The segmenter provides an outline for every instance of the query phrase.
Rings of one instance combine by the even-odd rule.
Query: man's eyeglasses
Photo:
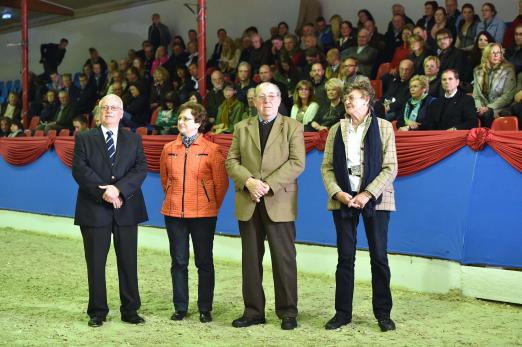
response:
[[[272,101],[279,97],[279,94],[270,94],[268,95],[258,95],[255,97],[259,100],[263,101],[265,100]]]
[[[117,106],[111,105],[103,105],[105,106],[100,106],[100,108],[104,111],[114,111],[112,112],[119,110],[123,109],[122,108]]]

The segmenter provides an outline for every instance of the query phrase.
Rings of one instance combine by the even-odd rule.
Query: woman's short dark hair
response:
[[[200,125],[198,132],[203,132],[207,129],[208,117],[206,110],[201,104],[189,101],[181,105],[177,115],[179,115],[185,110],[190,109],[195,123],[199,123]]]
[[[487,6],[489,7],[495,17],[497,15],[497,11],[495,6],[494,4],[489,2],[485,2],[482,6],[482,7]]]

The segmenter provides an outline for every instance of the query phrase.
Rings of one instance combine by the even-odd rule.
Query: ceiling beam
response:
[[[71,8],[64,6],[59,5],[49,1],[41,0],[29,0],[29,10],[37,12],[53,14],[67,16],[73,16],[74,12]],[[0,0],[0,5],[3,6],[20,9],[20,5],[21,1],[19,0]]]

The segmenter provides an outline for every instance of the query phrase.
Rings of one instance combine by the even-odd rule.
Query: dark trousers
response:
[[[265,298],[262,284],[263,276],[263,268],[262,263],[265,249],[263,244],[267,238],[271,254],[275,295],[275,303],[276,313],[279,318],[290,317],[296,317],[298,312],[297,307],[297,274],[295,240],[295,227],[294,222],[272,222],[267,213],[263,200],[257,204],[251,220],[244,222],[239,220],[239,226],[242,244],[242,264],[244,311],[244,316],[254,319],[264,318]]]
[[[514,103],[511,107],[511,109],[514,115],[516,115],[518,119],[518,122],[519,130],[522,130],[522,102],[517,102],[519,103]]]
[[[490,109],[486,112],[485,112],[481,118],[482,126],[483,127],[491,128],[492,123],[494,119],[494,113],[492,109]]]
[[[392,298],[390,288],[390,271],[387,256],[387,240],[389,217],[389,211],[375,211],[375,215],[370,218],[363,217],[371,260],[372,286],[372,301],[374,316],[378,319],[389,318],[392,307]],[[336,313],[351,321],[352,315],[352,306],[354,286],[354,274],[357,226],[359,221],[359,215],[349,218],[342,218],[339,210],[335,210],[333,215],[337,236],[338,263],[336,271],[336,281],[335,304]]]
[[[189,246],[189,235],[191,235],[193,245],[195,260],[195,264],[198,270],[198,308],[200,312],[208,312],[212,310],[213,297],[215,284],[215,275],[213,259],[213,243],[217,217],[197,218],[178,218],[165,216],[165,220],[167,232],[169,239],[171,259],[171,270],[173,293],[173,302],[176,311],[187,311],[189,299],[188,278]]]
[[[113,234],[115,251],[117,260],[120,300],[121,302],[120,311],[122,315],[134,315],[140,307],[141,303],[138,286],[137,269],[137,226],[117,226],[114,222],[112,225],[101,227],[92,227],[80,226],[83,240],[88,273],[89,295],[89,301],[87,313],[90,317],[98,317],[105,318],[109,312],[109,308],[107,303],[105,269],[107,257],[111,241],[111,233]]]

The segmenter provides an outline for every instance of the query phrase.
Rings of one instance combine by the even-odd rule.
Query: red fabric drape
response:
[[[499,155],[517,170],[522,172],[522,131],[493,131],[486,128],[477,128],[469,131],[445,131],[399,132],[395,134],[399,167],[398,176],[410,175],[422,170],[440,161],[466,145],[475,150],[481,150],[487,144]],[[53,143],[57,154],[64,164],[71,167],[74,148],[74,137],[50,137],[8,138],[0,139],[0,152],[5,161],[13,165],[25,165],[35,160],[45,152]],[[159,160],[164,145],[177,137],[173,135],[165,135],[163,136],[142,136],[145,154],[150,172],[159,172]],[[328,132],[323,131],[315,133],[304,133],[306,151],[308,152],[314,149],[323,151]],[[218,135],[208,134],[204,136],[210,141],[219,145],[224,155],[228,153],[232,140],[233,135]]]
[[[19,166],[26,165],[36,160],[48,150],[51,146],[53,141],[53,137],[19,137],[17,138],[4,138],[0,139],[0,150],[5,161],[12,165]]]
[[[57,137],[54,142],[54,147],[57,154],[61,161],[68,167],[72,167],[72,162],[74,154],[74,137],[70,136],[64,136],[60,137]]]
[[[460,149],[466,144],[466,137],[469,131],[412,131],[408,132],[396,132],[396,142],[398,162],[398,176],[403,176],[410,175],[426,168],[434,164]]]

